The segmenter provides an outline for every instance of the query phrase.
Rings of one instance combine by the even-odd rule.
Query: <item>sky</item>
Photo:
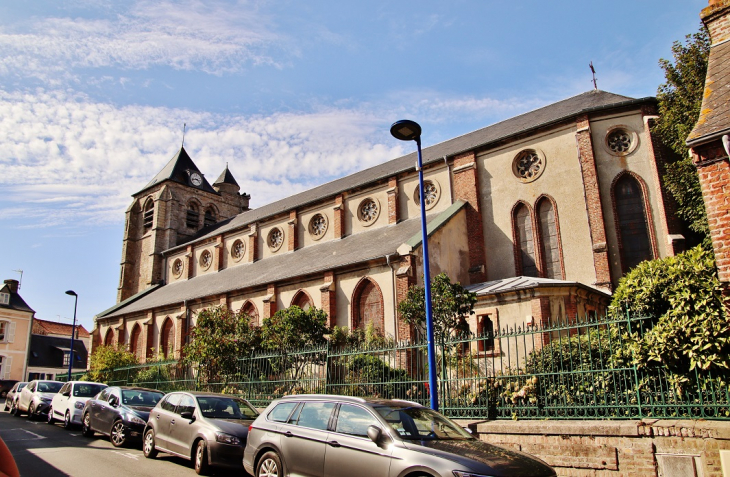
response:
[[[410,152],[413,146],[391,138],[388,126],[404,117],[421,123],[425,147],[592,89],[590,62],[596,67],[599,89],[636,98],[653,96],[664,79],[658,59],[671,57],[671,44],[700,29],[699,13],[708,0],[516,0],[288,1],[190,1],[33,0],[0,3],[0,279],[22,278],[20,294],[42,319],[71,323],[75,299],[63,293],[70,288],[78,293],[78,321],[91,331],[94,315],[115,304],[125,213],[133,194],[142,188],[180,148],[185,124],[185,148],[210,182],[228,165],[254,208]]]

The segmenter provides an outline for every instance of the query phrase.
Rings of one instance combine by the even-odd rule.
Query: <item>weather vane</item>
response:
[[[591,61],[589,65],[593,75],[593,77],[592,81],[595,89],[597,90],[597,83],[596,72],[592,63]]]

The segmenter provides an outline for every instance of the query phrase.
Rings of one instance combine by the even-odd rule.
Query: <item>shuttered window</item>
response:
[[[562,271],[555,211],[552,202],[544,198],[538,205],[538,216],[540,231],[542,257],[544,266],[544,276],[553,279],[563,279]]]
[[[515,221],[517,244],[519,247],[521,266],[520,274],[524,276],[539,277],[535,259],[534,236],[530,210],[525,205],[520,205],[515,212]]]
[[[653,256],[649,234],[643,193],[639,182],[629,174],[625,174],[615,184],[614,194],[621,247],[622,266],[624,273],[645,260],[652,260]]]

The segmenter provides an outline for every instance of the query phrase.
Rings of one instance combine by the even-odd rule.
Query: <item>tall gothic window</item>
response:
[[[174,352],[174,332],[173,323],[171,319],[167,318],[163,324],[162,328],[160,332],[160,349],[165,358],[169,360]]]
[[[307,310],[313,306],[313,302],[312,304],[310,297],[304,292],[300,290],[295,296],[292,302],[292,306],[296,305],[303,310]]]
[[[543,267],[544,277],[554,279],[563,279],[560,255],[558,232],[555,210],[551,201],[544,197],[539,203],[537,208],[540,237],[541,254]]]
[[[252,324],[258,324],[258,311],[256,307],[252,302],[248,301],[243,307],[241,311],[245,314],[249,316]]]
[[[653,253],[649,233],[643,193],[641,186],[637,180],[629,174],[624,174],[614,185],[614,197],[617,217],[619,238],[621,247],[622,270],[626,272],[643,261],[653,259]]]
[[[197,229],[199,224],[199,218],[200,214],[197,204],[191,202],[188,206],[186,217],[186,223],[187,227],[193,229]]]
[[[212,207],[210,207],[206,209],[204,216],[204,226],[207,226],[212,225],[216,223],[216,219],[215,212]]]
[[[382,334],[385,332],[384,325],[384,314],[383,297],[381,292],[377,285],[371,280],[366,278],[357,287],[353,295],[353,328],[366,329],[371,323],[376,330]]]
[[[145,231],[151,229],[153,225],[154,213],[154,200],[148,199],[144,206],[143,219],[143,226]]]
[[[104,343],[105,346],[112,346],[114,341],[114,336],[113,331],[110,327],[105,334]]]
[[[130,349],[131,353],[137,356],[138,360],[142,361],[145,357],[145,348],[142,342],[142,337],[141,328],[139,324],[135,324],[130,337]]]
[[[518,267],[518,274],[524,276],[538,277],[539,275],[536,263],[535,256],[534,236],[531,213],[527,206],[521,204],[514,210],[515,245],[518,249],[519,264]]]

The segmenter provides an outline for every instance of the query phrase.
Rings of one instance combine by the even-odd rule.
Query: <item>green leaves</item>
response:
[[[273,350],[292,350],[326,344],[325,336],[329,331],[327,324],[327,314],[322,310],[311,307],[305,311],[296,305],[286,309],[277,311],[273,317],[264,319],[261,332],[262,344],[265,348]]]

